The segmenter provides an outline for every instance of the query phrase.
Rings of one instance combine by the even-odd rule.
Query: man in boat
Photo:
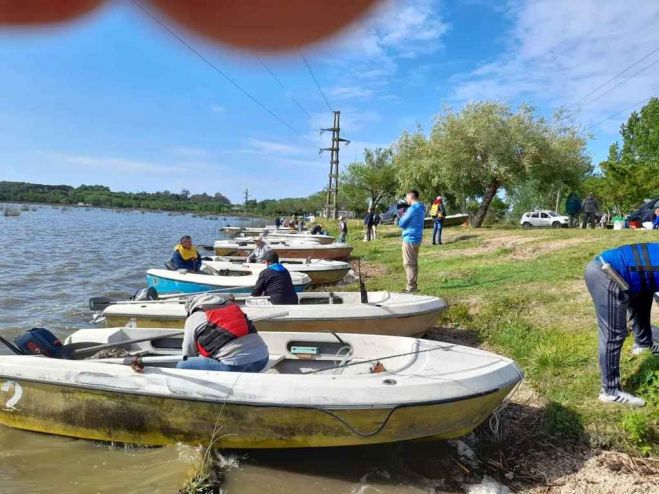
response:
[[[633,355],[652,353],[655,357],[659,356],[659,342],[653,341],[650,315],[654,294],[659,288],[659,243],[647,243],[626,245],[605,251],[588,264],[585,271],[585,281],[594,303],[599,327],[599,363],[601,374],[601,390],[598,399],[605,403],[614,403],[632,406],[645,406],[645,400],[622,390],[620,380],[620,360],[623,344],[627,335],[628,315],[632,323],[632,331],[634,338]]]
[[[279,261],[279,255],[274,251],[270,250],[264,255],[267,268],[261,271],[258,278],[254,289],[251,294],[253,296],[269,296],[271,304],[278,305],[289,305],[298,303],[298,298],[294,288],[290,273]]]
[[[338,223],[339,229],[339,236],[338,243],[345,243],[348,231],[348,228],[347,223],[344,217],[343,216],[339,216],[339,225]]]
[[[186,304],[188,315],[185,322],[182,354],[188,359],[178,363],[176,368],[187,369],[238,372],[259,372],[265,368],[270,357],[267,346],[252,323],[235,303],[227,301],[217,295],[203,294],[189,300]]]
[[[314,225],[310,232],[311,234],[316,235],[324,235],[325,233],[321,224],[318,224]]]
[[[192,244],[192,238],[188,235],[181,237],[179,244],[175,246],[173,255],[168,263],[166,263],[167,267],[173,270],[183,269],[193,272],[198,272],[200,269],[202,264],[202,260],[201,256]]]
[[[270,246],[265,242],[263,235],[259,235],[255,240],[255,249],[251,252],[247,258],[247,262],[255,263],[259,263],[264,262],[265,258],[265,254],[271,250]]]
[[[409,206],[398,222],[398,226],[402,229],[402,251],[403,263],[406,274],[406,292],[413,293],[417,291],[418,264],[418,255],[422,239],[425,214],[425,206],[418,200],[419,196],[418,190],[410,189],[406,195],[406,201]]]

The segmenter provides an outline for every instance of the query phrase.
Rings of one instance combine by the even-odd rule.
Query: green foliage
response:
[[[362,211],[371,206],[376,209],[383,201],[393,199],[398,189],[398,182],[393,157],[393,151],[389,148],[376,148],[375,150],[365,149],[363,162],[354,162],[348,165],[340,177],[340,189],[349,208],[358,211]]]
[[[640,113],[633,112],[626,123],[621,126],[622,147],[617,142],[610,146],[608,159],[600,163],[601,174],[595,175],[586,182],[587,190],[598,195],[605,206],[614,210],[618,213],[625,213],[639,205],[644,199],[656,196],[659,191],[659,98],[653,98],[641,109]]]
[[[468,200],[477,201],[479,205],[471,221],[474,226],[482,226],[492,201],[502,189],[511,198],[523,187],[538,195],[555,195],[558,190],[579,185],[590,170],[589,160],[585,153],[585,139],[563,114],[557,114],[551,123],[537,116],[531,107],[524,105],[514,111],[508,106],[497,102],[481,102],[468,105],[459,113],[447,110],[438,116],[428,139],[419,129],[413,134],[403,134],[398,144],[396,161],[400,183],[421,186],[427,198],[439,190],[450,191],[447,195],[456,203],[467,204]]]
[[[82,185],[76,188],[64,185],[48,185],[2,181],[0,185],[0,201],[17,202],[32,202],[56,204],[82,204],[100,207],[131,208],[140,208],[158,210],[168,210],[210,212],[220,212],[225,210],[232,204],[222,193],[216,193],[213,197],[205,194],[190,195],[189,191],[183,189],[180,194],[174,194],[168,191],[151,193],[143,192],[134,193],[120,192],[112,192],[108,187],[98,185],[94,186]]]

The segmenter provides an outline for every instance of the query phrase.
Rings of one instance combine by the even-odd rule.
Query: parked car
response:
[[[561,215],[560,214],[550,210],[538,210],[540,211],[527,212],[523,214],[520,223],[524,228],[537,227],[552,227],[556,228],[563,227],[568,227],[569,223],[569,217]]]
[[[396,224],[398,220],[405,212],[409,206],[406,202],[402,201],[396,204],[392,204],[385,212],[381,214],[381,220],[383,224]]]
[[[647,222],[653,221],[654,217],[654,212],[656,208],[659,208],[659,197],[645,201],[637,210],[629,214],[628,219],[629,222],[636,221],[640,224]]]

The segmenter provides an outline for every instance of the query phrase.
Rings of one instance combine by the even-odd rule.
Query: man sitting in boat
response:
[[[168,269],[175,270],[183,269],[193,272],[197,272],[200,270],[202,263],[202,258],[196,249],[192,244],[192,238],[188,235],[181,237],[180,242],[175,247],[174,252],[170,260],[166,265]]]
[[[314,235],[324,235],[325,233],[321,224],[317,224],[311,229],[310,233]]]
[[[262,270],[258,278],[254,289],[251,294],[253,296],[269,296],[271,304],[278,305],[289,305],[298,303],[298,298],[293,285],[290,273],[279,261],[279,257],[277,253],[271,250],[265,254],[265,261],[268,265],[267,269]]]
[[[265,258],[265,254],[271,250],[270,246],[266,243],[262,235],[255,239],[255,249],[251,252],[247,258],[247,262],[255,263],[260,263],[264,262]]]
[[[185,322],[182,352],[187,359],[178,363],[176,368],[185,369],[237,372],[259,372],[265,368],[269,359],[269,352],[267,346],[252,323],[235,303],[229,302],[216,295],[203,294],[189,300],[185,308],[189,311]]]

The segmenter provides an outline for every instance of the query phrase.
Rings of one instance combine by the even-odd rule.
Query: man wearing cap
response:
[[[192,244],[192,238],[188,235],[181,237],[180,242],[175,247],[174,252],[170,260],[165,264],[169,269],[176,270],[184,269],[193,272],[197,272],[201,269],[202,261],[201,256]]]
[[[184,369],[237,372],[259,372],[267,366],[269,359],[269,352],[267,346],[252,323],[235,303],[229,302],[216,295],[203,294],[189,300],[186,304],[188,315],[185,322],[182,355],[188,359],[178,362],[177,368]]]
[[[290,274],[286,268],[279,262],[278,254],[274,251],[270,250],[265,254],[264,259],[267,264],[267,268],[261,271],[258,278],[254,289],[251,294],[253,296],[270,296],[270,302],[274,305],[285,305],[298,304],[298,298],[294,288]]]
[[[260,263],[264,261],[265,254],[271,250],[270,246],[266,243],[263,235],[261,235],[255,239],[255,249],[251,252],[247,258],[247,262],[256,263]]]
[[[348,231],[348,228],[347,223],[343,216],[339,216],[338,221],[339,219],[338,227],[339,225],[339,236],[338,243],[346,243],[346,239]]]
[[[599,363],[601,374],[601,387],[599,398],[601,402],[633,406],[645,406],[644,399],[622,391],[620,375],[620,361],[623,344],[627,336],[628,316],[631,321],[634,340],[632,354],[637,355],[649,353],[659,356],[659,343],[653,340],[651,321],[651,311],[654,295],[659,289],[659,243],[647,243],[626,245],[605,251],[587,265],[585,272],[585,281],[594,303],[599,329]]]

